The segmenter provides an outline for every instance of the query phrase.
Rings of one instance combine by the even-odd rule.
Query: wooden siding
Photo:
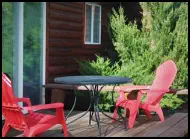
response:
[[[102,26],[101,45],[90,45],[84,44],[84,40],[85,18],[85,2],[47,2],[47,40],[46,51],[46,83],[50,83],[54,82],[54,78],[58,76],[75,75],[79,74],[78,70],[79,66],[76,60],[84,60],[95,59],[95,54],[105,54],[104,48],[112,45],[111,41],[108,35],[107,24],[107,12],[110,10],[106,6],[102,5]]]
[[[118,9],[121,3],[126,13],[130,20],[135,20],[140,21],[139,12],[140,14],[139,6],[139,2],[109,2],[111,3],[103,2],[94,2],[102,6],[101,11],[102,9],[101,20],[101,44],[99,45],[95,44],[91,45],[84,44],[85,24],[85,2],[47,2],[46,35],[46,84],[54,82],[54,78],[61,76],[79,75],[79,66],[76,60],[95,60],[96,58],[95,54],[107,56],[109,57],[114,61],[118,59],[118,56],[113,47],[112,42],[109,36],[108,31],[108,13],[110,13],[113,8]],[[50,102],[51,97],[51,93],[47,89],[45,97],[46,103]]]

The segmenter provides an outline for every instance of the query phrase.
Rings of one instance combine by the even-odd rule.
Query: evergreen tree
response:
[[[155,72],[158,66],[165,61],[169,59],[173,60],[176,64],[178,69],[177,75],[172,86],[174,88],[181,89],[188,88],[188,37],[188,3],[180,2],[142,2],[141,5],[143,12],[142,26],[141,30],[138,29],[136,24],[130,23],[126,24],[127,18],[124,14],[123,8],[121,6],[117,12],[114,8],[112,14],[110,17],[110,25],[112,32],[112,41],[115,48],[119,55],[121,66],[116,68],[116,72],[113,73],[116,75],[125,76],[133,78],[134,84],[151,84],[155,76]],[[170,107],[174,109],[184,102],[175,95],[171,95],[167,94],[161,102],[162,107]],[[94,67],[98,67],[99,63],[97,59],[96,63],[93,62]],[[107,65],[107,68],[110,69],[111,65]],[[104,64],[104,72],[106,68]],[[96,71],[96,68],[93,69]]]

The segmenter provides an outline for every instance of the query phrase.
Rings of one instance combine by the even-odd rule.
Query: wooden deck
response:
[[[168,117],[165,117],[165,121],[164,122],[160,122],[157,116],[158,115],[153,115],[153,119],[150,121],[146,120],[146,117],[142,115],[137,118],[137,121],[134,128],[126,130],[123,124],[119,122],[111,123],[111,119],[107,117],[106,117],[102,114],[100,115],[101,121],[102,137],[158,137],[156,136],[163,137],[172,137],[170,136],[177,137],[182,137],[188,134],[188,113],[175,113],[175,114]],[[98,131],[97,126],[95,121],[92,121],[92,125],[88,125],[89,113],[83,117],[76,121],[68,125],[67,126],[69,132],[69,136],[72,137],[97,137],[98,135]],[[63,133],[61,133],[61,127],[60,125],[56,125],[44,133],[39,135],[39,137],[63,137]],[[84,113],[85,112],[78,111],[74,111],[71,115],[67,120],[67,123],[78,117]],[[14,131],[16,130],[11,130],[6,136],[13,137],[19,136],[22,137],[22,132]],[[51,111],[38,111],[44,113],[55,114],[55,112]],[[112,116],[111,112],[106,114]]]

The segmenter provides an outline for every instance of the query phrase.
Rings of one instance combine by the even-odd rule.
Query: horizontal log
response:
[[[59,11],[51,10],[49,13],[49,17],[50,19],[54,19],[62,21],[72,22],[77,23],[82,23],[83,22],[83,18],[82,15],[78,15],[70,13],[69,12],[69,16],[68,17],[68,13],[60,13]]]
[[[150,86],[138,85],[124,85],[126,86],[120,85],[122,86],[104,86],[102,90],[103,91],[113,91],[114,88],[114,91],[119,91],[124,89],[121,88],[125,87],[127,89],[124,91],[129,92],[133,90],[148,90]],[[55,83],[51,84],[46,84],[41,87],[50,88],[68,89],[84,90],[87,90],[86,87],[85,87],[82,85],[70,85],[60,84]],[[177,91],[179,89],[171,89],[169,90],[171,91],[166,93],[171,93],[175,90],[176,93],[179,94],[183,94],[188,95],[188,89],[185,89]],[[89,85],[86,86],[89,88],[91,88],[91,86]],[[100,84],[99,89],[102,87]]]
[[[85,3],[86,2],[68,2],[82,7],[83,7]]]
[[[81,33],[83,29],[83,25],[78,23],[67,22],[63,21],[65,22],[60,22],[53,20],[50,19],[48,22],[49,22],[49,29],[65,30],[72,31],[81,31]]]
[[[66,6],[70,6],[76,8],[83,9],[84,5],[84,2],[60,2],[58,3],[62,4]]]
[[[62,40],[58,39],[54,40],[50,39],[49,42],[49,48],[72,48],[70,47],[74,48],[78,48],[82,47],[82,41],[78,40],[79,41],[73,40],[68,40],[70,39],[66,40]]]
[[[86,87],[85,87],[82,85],[71,85],[59,84],[53,83],[55,84],[47,84],[42,86],[42,87],[49,88],[54,88],[65,89],[69,89],[73,90],[71,89],[82,90],[87,90]],[[101,85],[100,84],[99,89],[102,88],[102,91],[113,91],[113,90],[118,92],[118,91],[122,90],[122,87],[124,86],[104,86],[103,89]],[[138,86],[132,85],[134,86],[129,85],[125,85],[125,87],[128,87],[127,91],[130,91],[138,89],[147,89],[147,86],[139,85]],[[89,85],[86,86],[90,89],[91,89],[91,86]]]
[[[41,87],[50,88],[64,89],[68,89],[73,90],[73,89],[80,90],[87,90],[86,87],[85,87],[81,85],[70,85],[60,84],[52,83],[50,84],[51,83],[44,85]],[[101,90],[104,91],[112,91],[113,90],[113,86],[106,86]],[[119,91],[120,89],[119,85],[118,87],[117,85],[114,89],[115,91]],[[91,89],[91,86],[89,85],[86,86],[90,89]],[[99,86],[99,90],[101,87],[102,86]]]
[[[63,39],[76,39],[81,40],[82,38],[82,32],[77,32],[79,31],[75,32],[77,31],[64,31],[60,30],[62,31],[58,30],[49,30],[49,38],[54,39],[54,38]]]
[[[48,71],[49,69],[49,76],[54,75],[56,74],[54,73],[59,74],[67,74],[72,73],[78,71],[78,65],[74,64],[76,65],[71,66],[70,64],[70,66],[66,65],[62,66],[49,66]]]
[[[55,83],[54,80],[56,77],[70,76],[77,75],[79,74],[77,70],[76,72],[70,73],[65,74],[65,73],[58,74],[52,75],[48,77],[48,81],[46,82],[51,83]]]
[[[49,57],[49,66],[58,66],[72,64],[77,64],[76,60],[72,57]]]
[[[50,2],[50,9],[57,10],[58,10],[62,12],[68,12],[72,13],[81,14],[83,13],[83,10],[81,9],[71,7],[64,5],[58,3]]]
[[[102,44],[84,44],[83,48],[90,48],[88,49],[93,48],[102,48]]]
[[[55,57],[63,56],[61,57],[68,56],[88,56],[88,55],[90,56],[101,53],[102,51],[102,49],[84,49],[80,48],[66,49],[56,49],[50,48],[49,51],[49,56],[57,56]]]
[[[170,89],[170,92],[167,93],[172,93],[178,95],[188,95],[188,89]]]
[[[73,57],[49,57],[49,66],[56,66],[68,64],[78,64],[77,61],[80,60],[78,61],[87,60],[94,60],[97,58],[94,56],[81,56],[75,57],[77,56]]]

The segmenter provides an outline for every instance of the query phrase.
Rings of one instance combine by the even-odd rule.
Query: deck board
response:
[[[180,136],[184,136],[188,131],[188,113],[175,113],[175,114],[169,117],[165,117],[165,121],[164,122],[160,122],[158,116],[156,115],[152,115],[153,119],[148,121],[146,118],[146,116],[142,115],[137,117],[137,121],[132,129],[125,129],[124,124],[119,122],[114,122],[113,124],[111,119],[102,114],[100,114],[101,121],[101,125],[102,137],[129,137],[156,136],[173,136],[177,137]],[[96,122],[94,116],[90,126],[89,124],[89,113],[88,113],[83,117],[72,123],[70,123],[72,120],[84,114],[85,112],[78,111],[74,111],[71,115],[66,121],[69,134],[70,137],[97,137],[98,135],[98,130]],[[62,129],[61,125],[55,125],[55,126],[51,128],[47,131],[37,136],[42,137],[63,137]],[[12,129],[12,130],[8,132],[7,136],[10,137],[22,137],[22,132],[17,132],[17,131]],[[48,114],[54,114],[55,116],[55,111],[38,111]],[[107,115],[112,116],[112,113],[106,113]],[[65,115],[67,115],[68,111],[67,112],[66,110]]]
[[[185,117],[175,125],[173,127],[166,131],[158,137],[173,137],[186,135],[188,132],[188,116]]]
[[[148,128],[142,132],[143,133],[136,135],[139,137],[157,137],[172,127],[182,119],[188,115],[187,113],[175,113],[175,114],[171,116],[171,117],[167,119],[163,122],[160,121],[156,122],[154,126],[150,128]]]

